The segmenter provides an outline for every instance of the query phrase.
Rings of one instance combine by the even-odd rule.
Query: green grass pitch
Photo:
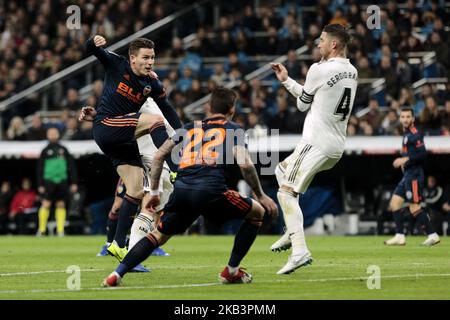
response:
[[[287,261],[288,253],[271,253],[268,248],[278,238],[274,236],[259,236],[242,264],[254,277],[253,283],[244,285],[222,285],[218,283],[218,274],[227,263],[233,240],[232,236],[176,236],[164,248],[171,253],[171,257],[151,257],[143,264],[152,269],[152,273],[138,274],[134,273],[126,275],[120,288],[100,288],[100,282],[118,265],[113,257],[95,257],[104,241],[104,237],[79,237],[69,236],[64,238],[50,237],[0,237],[0,299],[180,299],[184,300],[207,299],[229,300],[250,299],[300,300],[305,299],[450,299],[450,239],[443,238],[442,243],[434,247],[419,246],[425,237],[408,237],[406,247],[385,247],[381,242],[386,238],[376,237],[338,237],[334,236],[308,237],[308,241],[314,260],[313,265],[297,270],[294,274],[279,276],[274,273]],[[67,289],[68,278],[74,275],[65,272],[70,265],[79,266],[81,290],[76,291]],[[367,283],[376,284],[367,269],[373,265],[380,267],[380,289],[368,289]]]

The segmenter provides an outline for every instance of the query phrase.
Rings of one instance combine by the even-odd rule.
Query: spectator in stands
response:
[[[192,70],[189,66],[185,66],[183,69],[183,73],[182,75],[177,82],[176,88],[183,93],[185,93],[192,88],[193,75],[193,71]]]
[[[0,234],[6,234],[8,230],[8,221],[10,204],[13,196],[13,193],[11,189],[11,185],[9,181],[4,181],[1,183],[0,194]]]
[[[427,40],[425,44],[425,50],[428,51],[434,51],[436,55],[437,62],[444,68],[448,70],[450,68],[449,51],[449,44],[442,41],[441,36],[438,32],[434,31]],[[440,75],[444,75],[444,71],[443,74]]]
[[[301,70],[300,64],[297,59],[297,55],[295,51],[295,50],[292,49],[288,51],[287,56],[287,60],[285,64],[286,69],[287,69],[289,74],[292,79],[299,79],[300,77],[300,68]]]
[[[21,184],[21,189],[14,196],[11,203],[9,216],[15,222],[17,226],[18,234],[27,234],[27,224],[36,220],[35,214],[37,211],[36,201],[37,199],[37,195],[36,191],[32,189],[31,180],[28,178],[23,178]]]
[[[267,131],[267,126],[265,125],[257,114],[253,112],[252,112],[247,115],[247,118],[248,128],[253,129],[250,133],[249,137],[254,137],[267,136],[268,132]]]
[[[370,67],[368,58],[364,56],[363,56],[360,59],[359,58],[357,63],[358,67],[358,76],[360,79],[369,78],[375,78],[376,76],[375,71],[374,73],[373,68]]]
[[[77,135],[78,140],[93,140],[93,132],[92,130],[93,126],[93,122],[87,121],[83,121],[80,126],[80,129],[78,137]],[[76,138],[72,139],[75,140],[75,139]]]
[[[386,80],[386,92],[389,97],[389,100],[397,96],[398,92],[397,85],[397,77],[395,71],[392,66],[391,63],[390,57],[384,56],[381,59],[381,61],[379,71],[379,76],[385,78]]]
[[[17,116],[12,118],[9,127],[6,132],[6,136],[8,140],[21,141],[26,140],[27,135],[26,132],[26,128],[23,119]]]
[[[375,129],[379,128],[383,119],[383,115],[380,110],[379,107],[378,101],[375,99],[370,99],[369,102],[369,112],[364,115],[363,120],[367,121],[370,126]]]
[[[81,134],[79,128],[79,123],[77,119],[73,117],[71,117],[67,120],[66,125],[66,129],[64,133],[61,138],[63,140],[81,140],[80,137]]]
[[[194,102],[207,95],[207,92],[202,87],[201,83],[199,79],[193,79],[192,82],[191,87],[186,93],[187,102],[185,103],[189,104]]]
[[[395,135],[398,127],[400,123],[399,124],[398,116],[397,112],[393,109],[390,109],[387,114],[384,118],[381,124],[381,127],[385,135]]]
[[[67,91],[67,92],[65,100],[63,102],[62,107],[69,110],[73,111],[77,111],[81,109],[82,105],[82,104],[79,100],[79,95],[77,90],[72,88]]]
[[[220,63],[214,65],[214,74],[212,75],[210,79],[216,83],[218,86],[223,85],[224,82],[227,81],[228,76],[224,70],[224,65]]]
[[[440,135],[441,125],[441,119],[440,115],[435,99],[432,97],[427,97],[425,101],[425,107],[420,115],[420,123],[423,128],[423,130],[426,134],[433,135]]]
[[[169,56],[174,59],[183,57],[185,53],[181,39],[177,37],[174,37],[172,40],[172,47],[169,53]]]
[[[446,135],[450,135],[450,100],[446,100],[445,102],[445,106],[444,110],[441,111],[441,116],[440,114],[442,126],[442,134]]]
[[[412,71],[410,66],[407,62],[407,58],[402,55],[399,55],[397,59],[396,70],[396,74],[398,82],[397,82],[396,86],[399,88],[403,87],[407,87],[411,85],[412,77]]]
[[[46,130],[43,125],[39,113],[36,113],[32,116],[31,121],[31,126],[27,131],[27,140],[45,140],[46,138]]]

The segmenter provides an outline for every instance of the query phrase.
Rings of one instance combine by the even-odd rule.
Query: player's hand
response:
[[[398,158],[394,160],[393,164],[394,168],[398,168],[402,167],[402,170],[404,165],[409,159],[408,157],[400,157],[402,158]]]
[[[266,209],[267,212],[271,217],[276,218],[278,215],[278,208],[276,204],[271,198],[264,194],[258,199],[258,200],[262,206]]]
[[[95,46],[97,47],[101,47],[105,45],[107,44],[105,43],[107,43],[105,38],[104,37],[99,35],[95,35],[93,39],[94,41]]]
[[[45,192],[45,187],[44,186],[40,186],[38,187],[38,191],[40,194],[44,194]]]
[[[282,64],[278,63],[270,63],[271,67],[274,71],[279,81],[283,82],[287,80],[288,78],[288,72],[287,70]]]
[[[72,193],[76,193],[78,190],[78,186],[76,184],[72,184],[70,187],[71,194]]]
[[[160,203],[160,196],[158,195],[152,195],[149,200],[147,204],[146,203],[146,208],[149,212],[154,213],[156,212],[156,208]]]
[[[89,106],[86,106],[82,108],[80,113],[78,119],[79,122],[84,121],[93,121],[97,113],[97,112],[93,107]]]

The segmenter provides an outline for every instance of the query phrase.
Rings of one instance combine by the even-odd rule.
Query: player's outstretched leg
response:
[[[170,237],[162,234],[157,230],[155,230],[143,238],[137,243],[134,246],[127,254],[123,260],[119,265],[114,272],[113,272],[106,278],[104,280],[102,284],[104,286],[115,286],[119,285],[121,281],[125,274],[129,272],[140,263],[147,259],[155,248],[165,243]]]
[[[262,224],[262,220],[264,215],[264,208],[256,201],[252,200],[252,207],[249,213],[247,214],[236,235],[234,243],[228,264],[219,275],[219,281],[225,284],[238,283],[249,283],[253,280],[251,274],[247,273],[244,268],[239,267],[240,263],[248,252],[253,243]]]
[[[303,226],[303,216],[298,199],[298,195],[289,187],[282,186],[279,190],[277,195],[280,204],[282,208],[285,221],[287,228],[287,232],[289,233],[292,244],[292,253],[284,267],[279,270],[276,274],[288,274],[301,267],[308,265],[312,263],[312,258],[309,250],[306,244]]]
[[[395,232],[396,232],[394,237],[388,240],[384,241],[384,244],[390,246],[403,246],[407,243],[406,242],[404,231],[404,212],[408,209],[403,208],[393,212],[393,216],[395,224]]]

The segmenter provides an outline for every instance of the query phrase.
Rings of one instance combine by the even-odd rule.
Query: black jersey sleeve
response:
[[[94,43],[93,36],[86,41],[85,46],[87,52],[96,56],[98,60],[102,63],[105,68],[106,69],[117,64],[118,62],[122,60],[122,57],[112,52],[107,50],[100,47],[96,47]]]

